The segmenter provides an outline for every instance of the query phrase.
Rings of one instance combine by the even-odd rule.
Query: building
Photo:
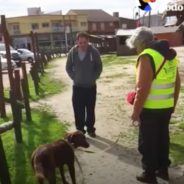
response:
[[[119,26],[119,20],[117,17],[113,17],[113,16],[100,9],[80,9],[82,10],[76,9],[71,9],[73,10],[68,10],[70,11],[66,14],[69,15],[86,15],[87,17],[88,25],[88,32],[89,34],[98,35],[114,35],[117,28],[118,30]]]
[[[163,26],[165,24],[165,20],[163,19],[163,15],[161,14],[156,14],[152,15],[148,16],[150,15],[146,16],[144,16],[140,17],[139,22],[140,20],[140,24],[141,26],[152,27]]]
[[[168,25],[166,26],[172,25],[171,26],[175,25],[179,26],[180,25],[184,22],[184,0],[175,0],[175,1],[168,3],[169,8],[166,10],[164,16],[166,19],[170,17],[176,17],[177,21],[171,25],[172,24],[169,22],[169,18],[166,24]]]
[[[137,52],[133,49],[131,49],[127,46],[126,45],[126,38],[127,40],[129,36],[130,37],[133,33],[133,31],[136,29],[119,29],[118,31],[117,29],[116,36],[117,51],[117,55],[119,56],[122,55],[126,56],[131,55],[135,55],[136,53]]]
[[[14,47],[17,48],[26,48],[31,49],[31,40],[30,33],[32,30],[35,34],[36,33],[39,46],[39,48],[43,50],[46,49],[63,48],[72,46],[74,43],[74,37],[77,32],[82,31],[86,31],[88,30],[87,23],[87,16],[85,15],[73,15],[51,14],[42,14],[38,13],[38,15],[34,15],[34,11],[31,12],[32,15],[17,17],[6,18],[7,26],[9,33],[12,38]],[[37,11],[41,13],[41,10]],[[64,41],[67,40],[66,42]]]
[[[116,31],[119,27],[119,18],[117,17],[115,17],[100,9],[73,9],[68,11],[67,15],[86,15],[87,17],[87,28],[88,26],[87,32],[91,35],[90,40],[91,43],[95,46],[102,52],[108,52],[115,51],[116,49],[116,44],[115,33]]]
[[[3,40],[3,38],[1,25],[0,23],[0,42],[4,41]]]
[[[135,29],[137,26],[137,20],[133,19],[123,18],[124,17],[119,17],[119,27],[123,29]]]
[[[137,19],[133,18],[135,19],[126,18],[122,17],[119,17],[119,12],[115,12],[114,11],[113,16],[118,18],[119,20],[119,28],[122,29],[135,29],[137,26]]]
[[[31,7],[33,8],[28,8],[27,11],[28,15],[41,15],[44,13],[42,12],[40,7]]]
[[[157,39],[167,39],[169,42],[171,47],[172,46],[180,46],[184,44],[183,39],[183,34],[181,30],[180,31],[178,26],[171,27],[167,27],[161,26],[159,27],[151,27],[151,29],[153,33]],[[126,39],[130,36],[131,36],[134,30],[134,29],[127,30],[121,29],[119,29],[116,34],[117,51],[117,55],[131,55],[136,54],[135,50],[133,49],[129,49],[126,45]]]

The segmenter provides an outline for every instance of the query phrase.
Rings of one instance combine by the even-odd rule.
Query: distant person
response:
[[[87,131],[90,137],[95,137],[96,135],[95,130],[97,129],[94,127],[95,123],[95,114],[96,92],[96,81],[99,77],[102,71],[102,64],[100,56],[98,50],[91,45],[89,45],[89,35],[84,32],[79,32],[76,37],[76,41],[77,45],[71,48],[68,55],[66,66],[66,70],[68,74],[73,81],[73,94],[72,98],[75,120],[76,129],[81,131],[85,134],[86,132],[85,127],[87,127]]]
[[[149,28],[141,27],[136,29],[132,36],[127,41],[127,45],[135,49],[139,55],[137,61],[136,70],[137,68],[136,77],[136,94],[133,106],[133,111],[131,117],[134,125],[139,125],[139,134],[138,149],[142,156],[142,163],[143,173],[135,178],[139,181],[145,183],[151,183],[153,184],[158,183],[156,177],[159,177],[165,180],[169,180],[168,168],[170,164],[169,153],[170,140],[169,139],[169,123],[171,118],[171,114],[174,112],[178,99],[180,88],[180,78],[178,70],[178,61],[176,57],[176,50],[171,49],[167,40],[154,40],[153,34]]]

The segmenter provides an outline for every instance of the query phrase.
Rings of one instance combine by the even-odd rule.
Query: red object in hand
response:
[[[135,96],[136,96],[136,92],[134,91],[130,92],[127,94],[127,102],[132,105],[134,104]]]

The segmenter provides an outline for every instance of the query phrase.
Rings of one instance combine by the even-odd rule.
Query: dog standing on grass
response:
[[[69,171],[72,181],[72,184],[76,184],[75,173],[74,160],[74,152],[72,147],[77,148],[77,147],[81,147],[88,148],[89,144],[86,140],[86,139],[85,135],[81,132],[77,131],[73,133],[68,133],[65,138],[67,140],[59,140],[50,144],[45,144],[38,147],[32,154],[32,159],[31,157],[32,165],[33,169],[35,173],[35,175],[39,184],[44,184],[44,179],[48,180],[49,184],[56,184],[56,180],[55,169],[59,168],[63,184],[68,184],[68,183],[65,178],[64,172],[64,168],[63,167],[65,163],[68,167]]]

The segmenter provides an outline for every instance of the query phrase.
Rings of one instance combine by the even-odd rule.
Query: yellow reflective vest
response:
[[[175,58],[171,60],[167,60],[160,71],[156,77],[152,82],[151,88],[149,92],[149,94],[144,104],[144,108],[151,109],[159,109],[172,108],[174,105],[174,97],[175,85],[177,69],[178,60]],[[158,71],[159,67],[160,67],[164,60],[164,58],[158,51],[148,48],[149,49],[145,49],[139,56],[146,54],[150,55],[153,59],[155,66],[155,72]]]

